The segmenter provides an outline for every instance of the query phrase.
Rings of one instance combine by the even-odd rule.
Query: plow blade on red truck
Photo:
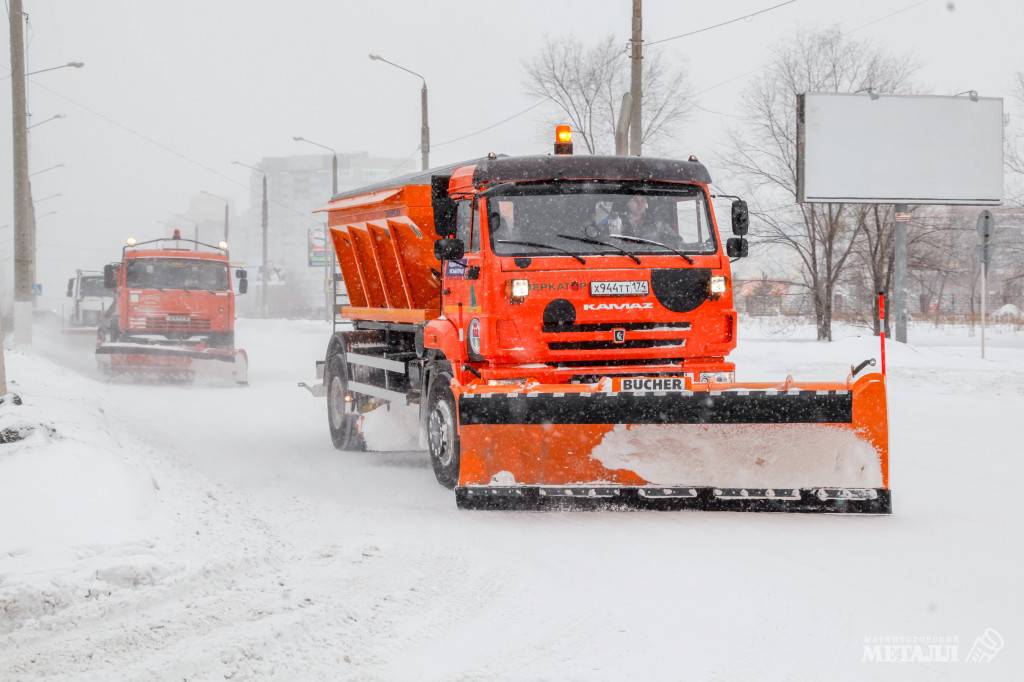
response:
[[[687,379],[605,379],[593,385],[537,385],[514,389],[492,386],[466,387],[459,397],[461,475],[456,490],[459,507],[481,509],[620,509],[821,512],[890,514],[885,387],[881,374],[870,374],[846,383],[692,383]]]
[[[232,380],[239,384],[246,384],[248,363],[246,351],[240,349],[218,348],[205,348],[124,342],[109,342],[98,345],[95,352],[98,362],[104,373],[113,376],[131,376],[177,380],[191,380],[199,376]]]

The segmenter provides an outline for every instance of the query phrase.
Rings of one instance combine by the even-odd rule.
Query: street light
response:
[[[333,244],[330,244],[329,233],[325,224],[325,232],[324,247],[327,252],[325,262],[326,313],[328,322],[334,321],[334,306],[336,302],[336,284],[334,280],[335,269]],[[332,152],[332,198],[338,194],[338,162],[337,151],[331,147],[308,139],[301,136],[293,136],[294,141],[306,143]]]
[[[64,163],[61,163],[29,174],[29,178],[30,177],[44,173],[53,170],[64,167]]]
[[[74,68],[78,69],[84,67],[85,63],[80,61],[74,61],[60,65],[46,68],[27,73],[24,75],[27,77],[50,71],[66,68]]]
[[[267,187],[267,174],[263,169],[237,161],[232,161],[232,164],[240,166],[261,174],[262,181],[261,219],[262,241],[261,293],[261,314],[265,319],[268,313],[267,304],[267,293],[269,280],[268,245],[268,210]]]
[[[224,210],[224,233],[223,240],[229,244],[230,244],[229,237],[229,200],[226,198],[212,193],[205,190],[200,190],[201,194],[203,194],[222,201],[225,203]]]
[[[421,161],[423,170],[429,169],[429,152],[430,148],[428,116],[428,96],[427,85],[424,77],[418,73],[373,53],[369,53],[369,58],[374,61],[381,61],[420,78],[422,82],[421,95]]]
[[[27,129],[30,130],[34,128],[42,125],[51,121],[66,118],[66,114],[60,113],[62,114],[57,114],[49,118],[27,126]]]

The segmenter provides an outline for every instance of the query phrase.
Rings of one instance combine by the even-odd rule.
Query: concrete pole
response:
[[[985,336],[986,326],[986,310],[987,288],[987,264],[983,258],[981,270],[981,359],[985,359],[986,347],[986,340]]]
[[[421,91],[421,163],[423,170],[427,170],[429,166],[430,138],[428,116],[428,92],[426,83],[424,79]]]
[[[4,331],[2,318],[0,318],[0,396],[7,394],[6,374],[5,363]]]
[[[224,213],[224,235],[223,240],[230,245],[229,236],[229,206],[226,200],[225,202]]]
[[[907,343],[907,293],[906,289],[907,281],[907,228],[910,217],[908,206],[904,204],[896,204],[894,208],[894,238],[895,244],[892,300],[894,321],[894,340],[903,343]]]
[[[269,281],[268,240],[268,210],[267,187],[267,177],[265,171],[262,174],[262,205],[261,218],[262,240],[262,263],[261,286],[261,316],[265,319],[268,315],[268,285]]]
[[[628,92],[623,95],[621,102],[618,121],[616,125],[615,136],[615,154],[621,156],[628,155],[630,126],[630,121],[632,109],[632,95]]]
[[[632,99],[631,105],[629,155],[640,156],[642,152],[642,67],[643,50],[642,37],[642,0],[633,0],[631,50],[631,85],[630,92]]]
[[[35,259],[31,219],[32,210],[28,174],[28,145],[26,88],[24,52],[23,11],[22,0],[9,0],[10,47],[13,139],[14,249],[14,312],[15,342],[30,344],[32,340],[32,317],[33,301],[32,290],[34,281]]]
[[[325,223],[324,247],[326,251],[325,268],[326,320],[333,323],[335,316],[336,293],[335,274],[335,257],[332,239],[330,237],[330,232],[327,221]],[[338,194],[338,163],[337,152],[332,152],[332,198]]]

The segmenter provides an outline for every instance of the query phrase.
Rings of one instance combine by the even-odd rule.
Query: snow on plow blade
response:
[[[152,344],[114,342],[100,345],[96,349],[97,360],[106,372],[116,375],[140,375],[167,378],[191,378],[199,374],[229,378],[240,384],[247,384],[247,354],[243,349],[213,348],[198,349],[185,346],[171,346]]]
[[[880,374],[869,374],[852,383],[686,384],[683,391],[622,392],[623,378],[596,385],[536,386],[519,390],[490,386],[463,392],[460,398],[461,475],[456,492],[459,507],[483,509],[628,508],[862,513],[891,514],[891,500],[888,485],[888,441],[885,384]]]

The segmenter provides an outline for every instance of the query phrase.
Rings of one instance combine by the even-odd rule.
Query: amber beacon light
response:
[[[570,125],[556,125],[554,152],[557,155],[573,155],[572,132]]]

